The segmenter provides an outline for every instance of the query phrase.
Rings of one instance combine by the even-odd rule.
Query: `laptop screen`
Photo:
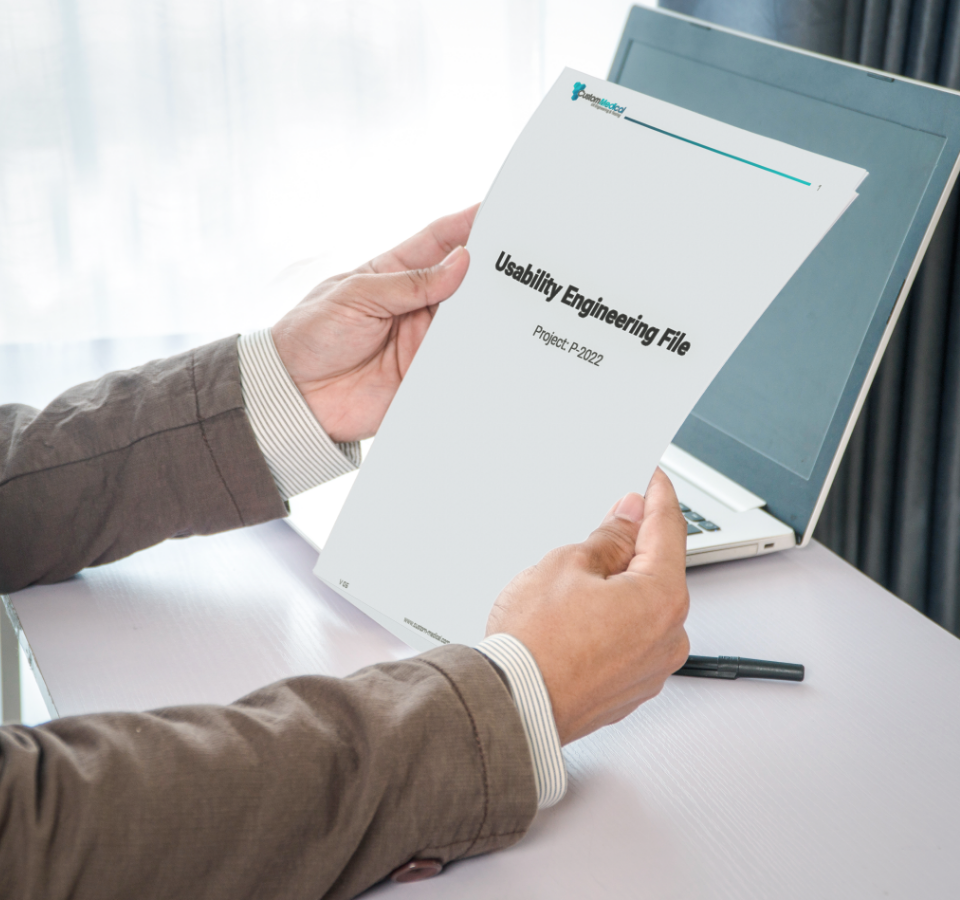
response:
[[[955,102],[955,97],[726,32],[694,26],[687,20],[648,10],[633,10],[610,80],[722,121],[868,170],[860,195],[767,310],[707,390],[674,442],[766,499],[771,511],[803,533],[808,525],[842,435],[922,237],[952,167],[939,110],[903,115],[905,105],[918,106],[917,97],[904,97],[903,88]]]
[[[692,414],[808,480],[897,256],[945,142],[945,138],[813,98],[634,42],[626,59],[621,82],[630,88],[642,84],[645,93],[755,132],[865,169],[870,173],[860,187],[861,194],[768,309],[697,405]]]

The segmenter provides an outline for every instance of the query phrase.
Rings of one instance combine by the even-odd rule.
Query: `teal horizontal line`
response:
[[[810,182],[801,179],[717,149],[669,132],[638,120],[624,116],[626,120],[667,136],[677,139],[717,154],[749,165],[794,181],[810,187]]]

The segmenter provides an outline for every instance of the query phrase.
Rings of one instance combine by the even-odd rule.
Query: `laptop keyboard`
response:
[[[687,536],[701,533],[704,531],[712,532],[721,531],[720,527],[693,510],[688,506],[681,502],[679,505],[682,512],[687,521]]]

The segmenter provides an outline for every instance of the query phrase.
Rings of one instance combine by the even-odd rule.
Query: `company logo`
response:
[[[572,100],[575,101],[580,98],[585,99],[594,108],[619,117],[625,112],[625,107],[603,98],[587,93],[586,88],[586,84],[579,82],[575,82],[572,95]]]

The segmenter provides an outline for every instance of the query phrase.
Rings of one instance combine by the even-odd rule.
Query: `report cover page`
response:
[[[414,647],[425,649],[449,642],[474,643],[483,637],[488,611],[505,583],[552,548],[583,539],[624,492],[644,490],[667,445],[713,377],[782,287],[855,197],[865,171],[738,129],[567,68],[553,86],[519,137],[479,211],[468,245],[471,268],[458,292],[442,304],[367,457],[315,569],[319,577]]]

